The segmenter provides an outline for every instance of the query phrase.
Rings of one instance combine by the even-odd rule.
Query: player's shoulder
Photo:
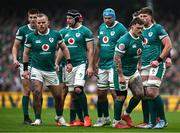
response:
[[[126,33],[122,36],[119,38],[117,42],[121,42],[127,44],[130,40],[131,37],[130,36],[129,32]]]
[[[162,29],[164,27],[160,24],[155,24],[152,26],[156,29]]]
[[[85,32],[92,32],[92,29],[91,31],[90,27],[82,25],[81,24],[80,30],[84,31]]]

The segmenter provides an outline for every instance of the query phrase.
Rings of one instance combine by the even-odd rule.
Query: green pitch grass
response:
[[[42,114],[42,120],[43,122],[41,126],[35,126],[25,125],[21,122],[23,122],[22,111],[21,109],[14,109],[16,108],[8,109],[0,108],[0,132],[75,132],[110,132],[108,133],[115,132],[132,132],[152,132],[180,132],[180,112],[166,112],[167,117],[168,121],[169,124],[167,128],[163,129],[137,129],[133,128],[129,129],[115,129],[110,126],[102,127],[98,128],[90,127],[59,127],[55,126],[54,117],[55,113],[54,108],[48,109],[43,109]],[[142,113],[140,112],[133,112],[131,116],[135,123],[136,124],[140,123],[142,118]],[[91,110],[90,113],[91,118],[93,119],[93,123],[95,123],[97,116],[96,110]],[[69,120],[69,111],[65,109],[64,114],[65,118],[68,122]],[[34,115],[32,110],[30,110],[30,115],[32,119],[34,119]],[[113,115],[113,111],[110,111],[111,117],[111,119]]]

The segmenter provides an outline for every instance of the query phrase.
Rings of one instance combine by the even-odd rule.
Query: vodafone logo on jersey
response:
[[[137,51],[137,55],[141,55],[142,51],[142,49],[140,47]]]
[[[48,51],[49,49],[49,45],[47,44],[43,44],[42,47],[43,52],[44,51]]]
[[[108,36],[104,36],[103,39],[103,43],[108,43],[109,39],[109,37]]]
[[[143,43],[145,46],[148,42],[147,38],[144,38]]]
[[[69,44],[74,44],[75,41],[74,38],[69,38],[68,41]]]

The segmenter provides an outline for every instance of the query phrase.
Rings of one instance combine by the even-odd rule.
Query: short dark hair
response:
[[[32,8],[28,10],[28,14],[38,14],[39,12],[39,10],[35,8]]]
[[[144,22],[139,18],[137,17],[133,19],[132,20],[129,25],[130,28],[131,26],[136,24],[143,25],[144,25]]]
[[[143,7],[145,8],[141,8],[139,11],[139,14],[147,14],[151,16],[153,16],[153,12],[151,8],[149,7]]]

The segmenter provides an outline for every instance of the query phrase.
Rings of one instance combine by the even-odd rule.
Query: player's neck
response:
[[[152,26],[154,24],[150,22],[151,23],[146,24],[145,27],[146,29]]]

